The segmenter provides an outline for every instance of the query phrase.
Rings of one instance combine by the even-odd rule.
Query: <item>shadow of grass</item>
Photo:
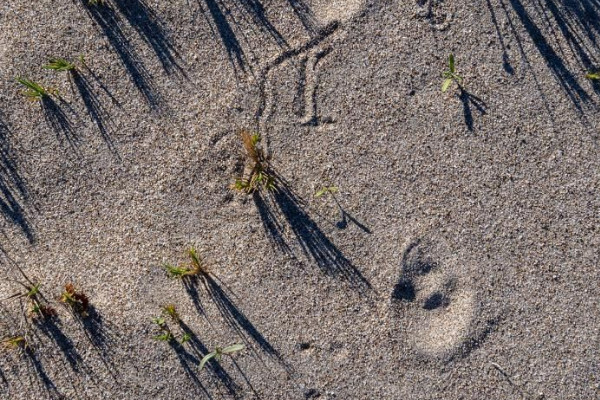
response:
[[[83,368],[83,360],[76,348],[72,340],[64,334],[60,325],[61,324],[57,317],[53,317],[37,322],[36,325],[40,332],[50,339],[53,345],[55,345],[61,352],[69,364],[73,371],[78,372]]]
[[[243,46],[245,46],[249,53],[253,53],[255,46],[264,44],[265,41],[271,41],[281,48],[289,48],[287,41],[268,16],[266,8],[261,0],[198,0],[198,4],[206,22],[210,26],[214,36],[218,37],[236,74],[244,73],[251,68]],[[313,15],[308,5],[303,0],[288,0],[296,16],[308,32],[313,33],[318,29]]]
[[[205,387],[200,380],[195,370],[199,364],[200,360],[192,354],[186,351],[184,347],[174,339],[168,342],[169,345],[175,353],[181,366],[188,377],[192,381],[195,386],[199,390],[210,399],[213,398]]]
[[[263,352],[283,366],[289,374],[291,369],[283,359],[279,353],[258,330],[234,302],[231,297],[223,287],[225,286],[219,283],[216,278],[207,274],[200,276],[187,276],[183,283],[195,306],[199,313],[204,314],[203,308],[200,299],[198,288],[200,282],[213,303],[217,308],[222,317],[229,326],[247,343],[251,341],[257,344]]]
[[[579,83],[582,78],[581,70],[588,71],[600,61],[600,0],[574,0],[570,1],[554,0],[536,0],[524,2],[520,0],[496,0],[500,7],[494,6],[491,0],[487,0],[487,7],[502,47],[505,70],[510,73],[514,69],[508,62],[508,42],[515,40],[520,53],[522,64],[531,70],[529,59],[531,58],[527,51],[529,47],[524,45],[518,27],[519,23],[541,57],[552,75],[560,85],[562,89],[577,110],[582,113],[582,103],[592,102],[591,97]],[[502,24],[495,12],[495,8],[501,8],[511,34],[504,34]],[[568,49],[577,66],[575,72],[564,49]],[[541,91],[541,86],[534,74],[534,80]]]
[[[461,86],[458,87],[460,91],[458,95],[463,107],[463,114],[466,126],[468,130],[472,132],[474,129],[473,123],[474,123],[472,108],[473,107],[478,111],[480,115],[486,115],[486,104],[483,100],[469,92]]]
[[[175,72],[185,75],[177,60],[179,57],[174,45],[168,36],[160,18],[144,0],[129,0],[127,1],[116,1],[115,4],[117,8],[129,23],[146,43],[151,47],[161,63],[163,68],[167,74],[171,74]]]
[[[226,389],[229,394],[234,397],[238,397],[241,389],[222,366],[218,362],[213,359],[205,364],[205,369],[220,382]],[[210,350],[200,341],[195,333],[191,330],[187,324],[179,319],[178,324],[182,331],[190,337],[189,341],[187,343],[191,348],[199,364],[201,359],[206,355],[210,353]]]
[[[99,95],[95,92],[89,79],[78,70],[71,70],[71,76],[73,81],[79,95],[83,101],[88,114],[97,127],[103,139],[110,150],[118,159],[119,156],[111,137],[112,125],[110,117],[103,107],[100,101]]]
[[[82,5],[86,10],[90,17],[100,29],[118,56],[137,89],[142,95],[148,105],[153,109],[158,109],[161,102],[160,97],[150,74],[147,70],[138,54],[123,29],[121,20],[113,8],[108,2],[104,5],[92,6],[88,6],[88,0],[80,0]]]
[[[0,211],[5,218],[12,224],[17,225],[30,243],[35,241],[34,233],[28,221],[25,210],[25,204],[29,197],[28,191],[24,180],[19,171],[15,160],[16,156],[11,148],[9,140],[10,132],[8,126],[3,120],[2,114],[0,112]]]
[[[24,356],[28,361],[42,385],[48,396],[48,399],[55,400],[63,400],[67,398],[61,393],[48,374],[41,360],[35,352],[30,348],[26,348],[24,351]]]
[[[313,260],[325,274],[336,278],[340,278],[349,283],[351,287],[364,294],[371,289],[371,285],[361,273],[343,254],[323,232],[309,214],[304,201],[295,194],[283,178],[272,170],[268,173],[275,178],[277,189],[266,194],[260,191],[256,191],[253,198],[265,230],[273,242],[280,249],[293,256],[290,245],[286,243],[284,235],[284,227],[289,227],[300,246],[303,253],[309,260]],[[359,227],[365,228],[363,224],[359,224]]]
[[[69,107],[63,100],[55,101],[51,96],[44,96],[41,101],[41,106],[46,120],[49,125],[56,134],[60,141],[66,140],[69,145],[74,152],[77,153],[77,149],[79,142],[79,138],[74,129],[71,121],[64,109]]]

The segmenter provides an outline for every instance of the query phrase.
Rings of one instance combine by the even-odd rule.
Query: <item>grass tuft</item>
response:
[[[89,299],[84,293],[76,291],[74,286],[71,282],[65,285],[65,288],[61,295],[59,300],[64,304],[68,306],[72,311],[82,317],[88,317]]]
[[[76,66],[72,63],[64,59],[60,58],[53,58],[51,59],[50,59],[48,64],[42,66],[43,69],[53,70],[60,71],[71,71],[76,69]]]
[[[192,277],[200,275],[207,275],[210,273],[206,265],[198,254],[197,250],[192,247],[186,252],[191,262],[181,265],[177,266],[169,264],[164,264],[163,268],[164,267],[169,277],[177,279],[183,279],[188,277]]]
[[[18,78],[17,81],[21,84],[27,88],[22,93],[27,97],[32,100],[42,100],[49,97],[52,91],[44,87],[36,82],[26,78]]]
[[[232,189],[248,194],[252,193],[261,188],[268,190],[276,190],[275,178],[269,172],[269,167],[268,158],[260,145],[261,137],[258,133],[252,134],[246,130],[241,130],[240,134],[242,141],[250,166],[248,174],[237,179],[231,186]]]

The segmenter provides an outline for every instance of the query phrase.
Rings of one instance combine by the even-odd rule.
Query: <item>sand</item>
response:
[[[20,267],[59,314],[38,324],[23,315],[24,297],[0,302],[0,338],[26,335],[27,349],[0,349],[0,399],[256,399],[600,399],[600,218],[599,85],[585,78],[586,73],[600,68],[600,4],[596,1],[558,1],[490,0],[480,1],[176,0],[172,1],[106,0],[106,5],[90,6],[85,1],[11,0],[0,4],[0,208],[1,212],[0,299],[23,291]],[[238,130],[260,132],[278,191],[261,190],[252,195],[232,192],[230,186],[247,165]],[[162,265],[185,263],[189,246],[197,247],[211,274],[196,281],[169,279]],[[80,317],[58,301],[65,284],[70,283],[90,297],[90,316]],[[169,302],[176,305],[181,322],[167,321],[175,339],[190,338],[184,345],[154,339],[162,331],[152,321]],[[42,101],[29,101],[15,78],[25,76],[59,92]],[[200,371],[200,360],[216,347],[242,342],[247,348]],[[441,93],[442,73],[452,52],[463,84]],[[41,69],[52,56],[66,58],[78,65],[75,74]],[[338,191],[315,197],[317,190],[331,185]]]

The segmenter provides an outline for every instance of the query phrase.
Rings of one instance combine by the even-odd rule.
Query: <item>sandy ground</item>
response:
[[[108,0],[104,6],[88,6],[86,1],[10,0],[0,3],[0,121],[1,299],[22,291],[20,266],[59,313],[56,318],[36,325],[22,315],[23,299],[1,302],[0,336],[26,335],[30,347],[24,350],[0,350],[0,397],[4,399],[187,399],[191,398],[298,399],[600,399],[600,220],[599,87],[584,75],[600,66],[600,3],[596,0],[373,1],[301,0]],[[238,129],[260,131],[279,190],[248,195],[233,193],[229,187],[245,165]],[[183,263],[188,246],[198,247],[215,277],[187,285],[167,277],[162,263]],[[182,345],[157,341],[153,320],[167,302],[176,304],[182,323],[168,322],[177,339],[188,333],[191,340]],[[57,301],[66,282],[86,292],[94,309],[88,318],[78,318]],[[28,77],[60,92],[43,102],[25,100],[16,77]],[[242,342],[247,349],[200,370],[198,363],[212,348]],[[72,74],[41,69],[51,56],[75,60],[84,54],[87,66]],[[463,85],[441,93],[441,74],[452,51]],[[337,186],[338,193],[314,197],[322,186]]]

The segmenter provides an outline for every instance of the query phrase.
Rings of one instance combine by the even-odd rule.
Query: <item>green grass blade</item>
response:
[[[214,351],[205,356],[201,361],[200,366],[200,370],[202,370],[205,364],[211,359],[216,356],[217,353]]]
[[[594,72],[596,73],[590,72],[586,74],[586,78],[592,80],[600,80],[600,71],[598,72]]]
[[[239,351],[243,350],[246,347],[242,344],[234,344],[223,348],[221,352],[224,354],[230,354]]]
[[[446,78],[448,79],[445,79],[442,85],[442,92],[446,92],[449,87],[453,81],[451,78]]]
[[[60,58],[53,58],[51,59],[50,59],[48,64],[42,66],[42,68],[51,70],[62,71],[69,71],[74,69],[75,67],[73,64],[64,59]]]
[[[29,97],[34,98],[40,99],[46,96],[48,96],[48,92],[40,85],[33,81],[26,78],[18,78],[17,81],[24,86],[30,90],[24,91],[25,95]]]
[[[451,52],[448,59],[450,72],[453,73],[455,72],[455,61],[454,56]]]

